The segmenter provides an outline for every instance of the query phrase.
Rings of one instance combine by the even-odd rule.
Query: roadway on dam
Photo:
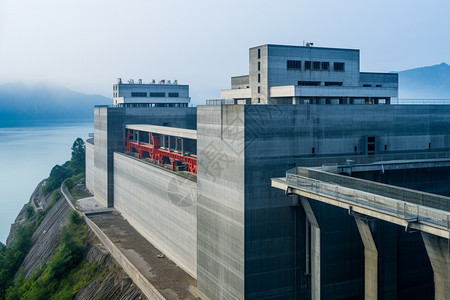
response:
[[[144,238],[124,219],[122,215],[115,210],[110,208],[106,209],[96,202],[95,198],[91,197],[87,197],[76,201],[72,200],[75,204],[76,209],[80,212],[84,213],[88,219],[94,223],[131,263],[157,290],[164,299],[197,299],[199,296],[196,286],[196,280],[190,276]]]

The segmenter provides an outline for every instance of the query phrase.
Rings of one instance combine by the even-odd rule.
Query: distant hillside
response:
[[[450,66],[445,63],[440,63],[442,64],[401,71],[399,73],[399,98],[416,98],[439,99],[450,99]]]
[[[20,83],[11,83],[0,85],[0,120],[5,121],[28,120],[76,119],[93,119],[93,109],[94,105],[112,104],[112,99],[99,95],[89,95],[76,92],[65,88],[46,85],[45,84],[27,85]]]

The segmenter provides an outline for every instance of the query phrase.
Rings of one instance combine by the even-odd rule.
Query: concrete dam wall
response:
[[[114,206],[128,221],[137,231],[183,269],[196,279],[197,275],[197,214],[196,210],[197,196],[197,183],[173,172],[121,153],[114,153]]]
[[[90,142],[94,142],[92,141],[87,140],[86,143],[86,180],[86,187],[93,195],[94,193],[94,180],[95,176],[94,167],[95,167],[94,162],[94,145]]]

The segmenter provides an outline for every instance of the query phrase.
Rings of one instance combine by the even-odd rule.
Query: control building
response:
[[[226,105],[224,101],[210,102],[218,105],[191,107],[95,107],[94,112],[95,139],[86,142],[86,185],[102,206],[115,208],[144,237],[197,281],[197,289],[209,299],[363,299],[390,298],[413,299],[446,299],[441,296],[450,294],[449,279],[450,186],[448,182],[450,166],[450,105],[374,105],[397,96],[397,75],[390,74],[370,82],[371,87],[360,87],[368,94],[359,94],[349,101],[337,102],[315,98],[300,105],[292,105],[293,95],[289,105],[239,105],[257,103],[251,95],[233,98],[237,104]],[[327,53],[331,69],[335,62],[344,63],[344,70],[359,69],[359,51],[314,48]],[[358,79],[330,77],[329,82],[343,82],[342,86],[293,86],[294,90],[311,87],[318,94],[326,94],[327,89],[345,89],[344,81],[361,82],[362,73],[357,72]],[[367,199],[375,199],[377,210],[384,204],[394,205],[390,211],[366,213],[374,208],[359,207],[358,196],[367,192],[373,193]],[[336,178],[328,174],[340,168],[348,175],[380,182],[385,185]],[[271,53],[271,49],[315,50],[310,47],[262,46],[249,51],[258,55],[258,49]],[[320,171],[306,171],[299,169],[293,176],[286,176],[286,170],[300,167],[322,167]],[[252,85],[233,89],[229,93],[245,90],[254,92]],[[358,204],[341,203],[343,195]],[[391,88],[387,86],[381,79],[393,78]],[[338,182],[328,190],[326,180]],[[422,214],[433,212],[423,224]],[[279,54],[279,59],[285,67],[288,61]],[[390,183],[404,188],[388,188]],[[370,186],[370,191],[356,190]],[[382,96],[383,89],[391,94]],[[325,197],[323,191],[333,192]],[[264,103],[272,103],[269,96]]]
[[[179,85],[177,80],[172,81],[160,80],[157,84],[155,80],[150,83],[143,83],[141,78],[136,84],[132,78],[126,83],[123,82],[121,78],[119,78],[118,83],[113,85],[113,97],[114,105],[126,107],[187,107],[190,101],[188,85]]]
[[[360,72],[360,50],[314,47],[309,44],[305,46],[265,45],[249,49],[249,75],[233,77],[231,79],[231,89],[222,91],[221,95],[222,99],[233,99],[235,103],[260,104],[302,104],[306,103],[317,104],[386,104],[398,98],[398,73],[374,73]]]

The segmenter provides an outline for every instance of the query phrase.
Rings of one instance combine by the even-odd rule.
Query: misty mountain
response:
[[[450,66],[445,63],[440,63],[442,64],[417,68],[398,72],[399,74],[399,98],[430,99],[450,99]]]
[[[99,105],[112,104],[112,99],[99,95],[89,95],[80,93],[66,88],[44,84],[28,85],[21,83],[9,83],[0,86],[0,121],[32,120],[93,119],[93,109],[94,105]]]

